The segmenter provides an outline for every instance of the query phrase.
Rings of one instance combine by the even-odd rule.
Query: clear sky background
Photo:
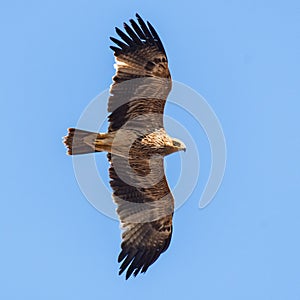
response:
[[[300,1],[276,1],[216,1],[29,1],[2,1],[0,5],[1,57],[0,79],[1,115],[1,191],[0,214],[0,299],[29,299],[165,299],[300,300],[300,185],[299,84],[300,40]],[[84,197],[76,182],[70,157],[66,156],[61,140],[67,127],[74,126],[86,105],[98,94],[109,87],[114,70],[109,36],[114,34],[114,27],[133,17],[136,12],[152,23],[160,34],[168,55],[173,78],[190,86],[204,96],[218,116],[223,128],[228,150],[227,165],[224,181],[213,202],[203,210],[198,208],[199,198],[208,176],[210,160],[208,143],[201,129],[188,129],[204,148],[200,150],[201,172],[197,188],[183,206],[175,212],[175,226],[171,246],[145,274],[127,281],[118,275],[117,257],[120,247],[120,232],[118,223],[95,210]],[[178,156],[167,161],[177,169],[167,173],[172,185],[177,181]],[[107,167],[104,155],[99,153],[99,171],[105,179]],[[166,111],[180,122],[187,123],[185,118],[168,106]]]

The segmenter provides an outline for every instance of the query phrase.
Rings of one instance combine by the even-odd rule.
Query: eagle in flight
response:
[[[110,90],[110,96],[108,101],[109,125],[107,133],[96,133],[74,128],[69,128],[64,140],[69,155],[74,155],[98,152],[108,152],[110,184],[113,191],[113,199],[117,206],[117,213],[120,220],[122,231],[121,251],[118,258],[120,265],[119,275],[126,270],[126,280],[132,275],[136,276],[139,272],[144,273],[169,246],[172,234],[172,220],[174,209],[174,199],[170,190],[164,171],[164,157],[172,153],[186,149],[184,143],[168,135],[164,128],[163,118],[164,108],[172,83],[167,57],[162,43],[156,31],[149,22],[145,23],[140,16],[136,14],[137,21],[130,19],[130,25],[124,23],[124,32],[116,27],[116,32],[120,38],[110,38],[115,45],[110,47],[114,51],[116,72]]]

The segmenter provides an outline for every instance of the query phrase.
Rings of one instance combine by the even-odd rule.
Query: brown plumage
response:
[[[166,53],[157,33],[149,22],[145,23],[137,13],[137,22],[133,20],[129,21],[131,25],[124,23],[125,33],[116,27],[116,32],[121,40],[111,37],[116,46],[111,46],[116,60],[116,72],[111,86],[108,104],[109,117],[109,127],[107,133],[94,133],[82,130],[71,128],[64,140],[70,155],[104,151],[108,152],[110,184],[113,191],[113,198],[117,206],[117,210],[123,231],[121,249],[118,260],[121,264],[119,275],[126,270],[126,279],[132,275],[136,276],[140,272],[145,272],[169,246],[172,234],[172,218],[174,210],[174,200],[166,179],[164,171],[164,156],[180,150],[185,150],[185,145],[180,141],[168,136],[164,129],[163,120],[164,106],[172,85]]]

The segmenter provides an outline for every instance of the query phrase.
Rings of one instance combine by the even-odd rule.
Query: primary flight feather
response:
[[[185,145],[177,139],[169,137],[165,131],[163,121],[164,106],[171,88],[172,84],[166,53],[157,32],[149,22],[145,23],[140,16],[136,14],[137,21],[131,19],[128,24],[124,23],[124,31],[116,28],[118,38],[110,37],[115,46],[109,47],[114,51],[116,72],[112,83],[108,102],[109,126],[107,133],[95,133],[79,129],[69,128],[68,133],[64,140],[69,155],[84,154],[94,152],[108,152],[110,184],[113,191],[113,198],[117,206],[117,212],[121,223],[122,233],[121,251],[117,261],[121,263],[119,275],[126,270],[126,280],[132,275],[136,276],[139,272],[144,273],[169,246],[172,234],[172,220],[174,209],[174,200],[164,173],[164,156],[185,149]]]

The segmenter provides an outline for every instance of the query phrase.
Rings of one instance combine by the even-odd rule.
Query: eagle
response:
[[[116,210],[121,224],[122,234],[121,250],[117,260],[120,264],[119,275],[126,271],[126,280],[132,275],[136,276],[140,273],[145,273],[148,269],[169,246],[173,229],[172,222],[174,210],[174,198],[170,189],[165,175],[164,164],[164,157],[170,154],[187,149],[183,142],[168,135],[164,128],[163,116],[165,104],[172,85],[171,75],[168,66],[168,59],[162,43],[154,27],[136,14],[136,20],[129,19],[130,26],[124,22],[124,30],[115,29],[119,38],[109,37],[114,44],[110,48],[114,51],[116,73],[113,78],[108,101],[109,123],[108,131],[104,133],[97,133],[75,128],[69,128],[64,140],[68,155],[75,155],[99,152],[108,152],[107,157],[110,164],[109,170],[110,184],[113,192],[112,197],[117,206]]]

